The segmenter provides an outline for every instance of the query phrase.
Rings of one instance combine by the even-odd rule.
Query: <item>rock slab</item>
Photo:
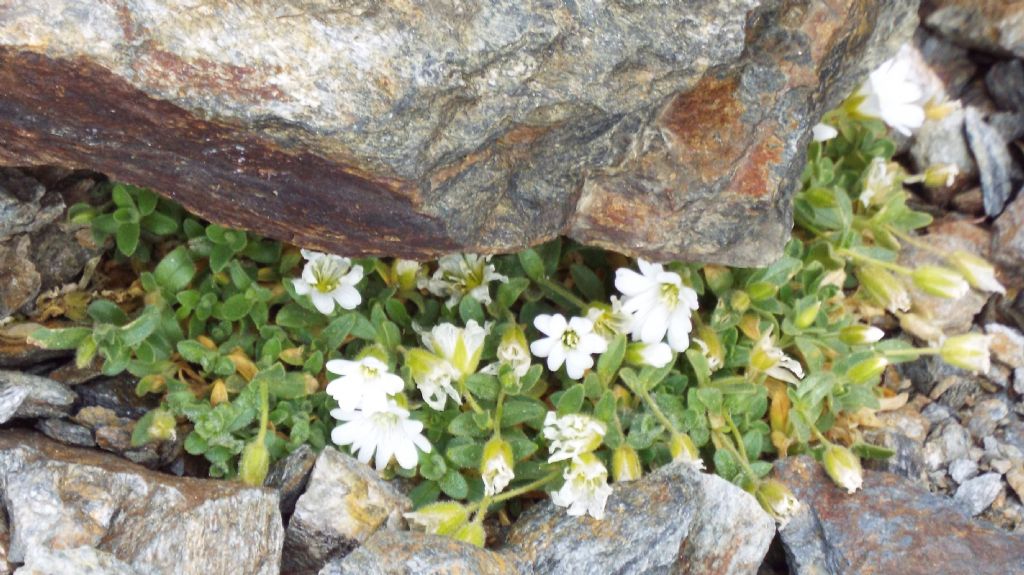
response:
[[[277,575],[284,534],[276,494],[268,490],[248,488],[222,481],[182,478],[156,473],[102,452],[65,447],[37,434],[16,430],[0,432],[0,485],[11,534],[8,560],[14,563],[30,562],[37,552],[92,547],[111,555],[141,574],[207,575],[244,573]]]
[[[334,559],[321,569],[318,575],[519,575],[527,573],[516,558],[484,549],[449,538],[416,532],[381,530],[371,536],[359,547],[346,557]]]
[[[187,0],[123,0],[83,5],[77,0],[0,3],[0,163],[88,166],[119,180],[151,188],[219,223],[346,255],[379,254],[426,258],[457,250],[506,252],[562,235],[658,260],[688,259],[748,266],[766,264],[781,254],[792,223],[790,200],[802,170],[811,127],[913,33],[918,0],[836,0],[825,3],[778,0],[634,1],[464,0],[449,2],[286,0],[196,4]]]
[[[588,516],[573,517],[549,501],[537,505],[515,523],[501,551],[522,560],[531,572],[539,574],[616,573],[621,575],[667,573],[692,574],[754,574],[763,560],[775,532],[775,524],[751,495],[719,477],[702,473],[684,462],[667,466],[636,482],[616,484],[607,504],[604,519],[596,520]]]
[[[866,471],[862,490],[852,495],[836,487],[814,460],[805,456],[781,460],[775,464],[775,475],[791,488],[804,507],[780,532],[792,574],[797,575],[859,573],[897,573],[908,575],[943,573],[968,573],[980,575],[1001,575],[1024,572],[1024,535],[1008,533],[973,520],[952,500],[929,493],[923,486],[889,473]]]

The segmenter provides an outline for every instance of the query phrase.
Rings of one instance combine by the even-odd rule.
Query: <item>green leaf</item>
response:
[[[124,345],[130,348],[135,348],[150,336],[160,325],[161,320],[158,308],[152,307],[147,307],[145,311],[137,318],[121,327],[121,334]]]
[[[187,287],[196,273],[196,269],[185,246],[179,246],[167,254],[161,261],[154,270],[153,275],[159,285],[166,290],[172,293],[177,293]]]
[[[215,244],[211,251],[209,259],[210,270],[216,273],[221,271],[227,266],[234,254],[233,248],[225,244]]]
[[[139,223],[122,223],[118,225],[115,238],[118,250],[126,256],[130,256],[134,254],[138,246],[140,232]]]
[[[202,455],[209,447],[207,441],[197,433],[191,432],[186,438],[184,444],[184,448],[186,452],[192,455]]]
[[[465,384],[474,397],[485,400],[492,401],[496,400],[500,387],[497,377],[482,373],[475,373],[466,378]]]
[[[543,420],[548,410],[545,404],[537,400],[529,398],[518,397],[506,400],[503,410],[501,422],[502,427],[512,426],[522,423],[526,423],[535,428],[540,428],[543,424]]]
[[[475,420],[473,412],[466,412],[455,417],[449,424],[447,430],[452,435],[464,437],[484,437],[488,435],[488,431],[481,429]]]
[[[466,325],[471,320],[477,322],[482,325],[485,321],[483,309],[479,301],[468,295],[463,297],[459,304],[459,313],[461,318]]]
[[[132,433],[130,443],[132,447],[138,447],[144,445],[150,441],[149,429],[157,410],[151,410],[136,421]]]
[[[436,501],[440,494],[440,489],[435,481],[423,481],[409,492],[409,497],[413,504],[414,509],[418,509]]]
[[[570,272],[576,287],[586,298],[592,301],[606,301],[607,297],[603,283],[591,269],[583,265],[575,264],[570,267]]]
[[[457,467],[461,469],[477,469],[480,465],[483,450],[483,446],[476,442],[471,443],[459,442],[457,445],[454,439],[449,445],[445,453],[449,461]]]
[[[607,350],[598,358],[596,369],[597,373],[605,384],[610,383],[615,374],[621,365],[625,355],[627,344],[625,335],[619,333],[612,341],[609,345]]]
[[[141,216],[146,216],[153,213],[156,208],[158,200],[158,195],[147,189],[138,189],[136,194],[138,210]]]
[[[557,415],[561,417],[568,414],[579,413],[583,403],[584,397],[584,386],[581,384],[575,384],[560,395],[556,407]]]
[[[860,457],[868,459],[887,459],[895,455],[895,451],[886,447],[862,442],[856,442],[851,446],[851,450]]]
[[[495,300],[498,306],[502,309],[506,309],[512,305],[529,285],[529,280],[521,277],[512,277],[508,282],[499,284]]]
[[[443,492],[450,497],[454,499],[463,499],[467,497],[469,490],[468,484],[464,477],[457,471],[453,469],[449,469],[439,481],[438,484]]]
[[[87,309],[88,316],[99,323],[106,323],[120,326],[124,324],[128,321],[128,316],[119,306],[110,300],[102,299],[92,300]]]
[[[533,248],[517,253],[520,264],[529,278],[538,281],[543,280],[546,276],[543,260]]]
[[[724,449],[720,449],[715,451],[713,458],[716,473],[721,477],[727,480],[732,481],[735,476],[740,472],[739,465],[730,453]]]
[[[141,219],[140,223],[142,227],[152,234],[159,236],[166,236],[175,233],[178,229],[178,223],[175,219],[160,212],[154,212]]]
[[[216,305],[214,311],[214,317],[229,321],[238,321],[245,317],[251,309],[253,304],[244,294],[237,294],[230,297],[225,301]]]
[[[41,328],[34,331],[28,338],[28,343],[45,349],[64,350],[69,350],[77,348],[87,336],[91,336],[93,332],[92,328],[78,327],[57,329]]]
[[[111,191],[111,196],[116,206],[120,208],[135,208],[135,204],[129,192],[127,186],[119,183],[113,185]]]

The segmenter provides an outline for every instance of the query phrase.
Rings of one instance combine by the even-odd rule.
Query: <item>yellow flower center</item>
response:
[[[580,338],[576,331],[568,329],[563,332],[561,339],[563,346],[570,349],[575,349],[579,343]]]

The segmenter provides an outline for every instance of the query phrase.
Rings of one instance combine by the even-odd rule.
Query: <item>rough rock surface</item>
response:
[[[422,533],[381,530],[375,533],[347,557],[334,559],[320,570],[319,575],[516,575],[530,572],[524,570],[515,557],[483,549],[445,537],[441,537]]]
[[[925,19],[926,25],[964,46],[1003,55],[1011,53],[1024,59],[1024,4],[1018,0],[927,0],[925,3],[929,12]]]
[[[58,549],[34,548],[28,555],[25,563],[15,571],[13,575],[52,575],[63,574],[86,575],[139,575],[139,572],[109,553],[92,547],[83,546],[71,549]]]
[[[0,370],[0,423],[4,423],[13,418],[53,417],[66,415],[76,400],[76,395],[62,384],[47,378],[14,371]]]
[[[993,257],[999,262],[1019,269],[1024,268],[1024,192],[1024,187],[1018,191],[1016,199],[1006,206],[1005,210],[995,222],[992,240],[992,249]]]
[[[294,0],[199,4],[184,0],[121,0],[82,7],[77,0],[6,1],[0,11],[1,162],[88,165],[119,180],[150,187],[208,218],[304,245],[346,254],[381,253],[422,258],[456,250],[502,252],[564,234],[585,242],[658,259],[694,259],[746,265],[765,264],[780,255],[791,225],[790,198],[802,169],[811,126],[913,32],[918,0],[836,0],[818,3],[777,0],[628,1],[466,0],[445,2]]]
[[[145,470],[114,456],[91,450],[67,448],[33,433],[11,430],[0,433],[0,490],[11,529],[10,561],[21,564],[36,548],[66,549],[89,545],[109,553],[143,574],[278,574],[283,532],[276,494],[266,490],[247,488],[221,481],[178,478]]]
[[[971,519],[950,499],[928,493],[923,487],[893,474],[866,471],[863,489],[852,495],[835,486],[816,462],[808,457],[787,458],[776,463],[775,474],[792,489],[804,507],[780,532],[792,573],[798,575],[833,573],[897,573],[908,575],[943,573],[970,573],[980,575],[1001,575],[1024,572],[1024,535],[1007,533]]]
[[[617,484],[607,502],[604,520],[599,521],[589,517],[573,517],[549,501],[537,505],[517,521],[510,532],[502,551],[521,559],[536,573],[553,574],[595,573],[642,574],[667,573],[706,573],[755,574],[776,531],[774,521],[764,512],[752,496],[717,476],[701,473],[688,464],[678,463],[663,468],[637,482]]]
[[[298,575],[318,572],[331,557],[345,556],[380,528],[398,529],[406,526],[402,514],[412,509],[412,502],[380,477],[368,466],[332,448],[326,448],[318,456],[305,492],[298,498],[286,532],[282,569],[286,572]]]
[[[297,499],[306,489],[311,472],[318,455],[308,445],[304,444],[287,456],[274,463],[264,481],[264,486],[278,491],[282,516],[288,519],[294,510]]]

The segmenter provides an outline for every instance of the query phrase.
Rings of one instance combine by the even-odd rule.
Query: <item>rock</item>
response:
[[[991,505],[998,495],[1002,487],[1001,475],[997,473],[987,473],[965,481],[960,485],[954,496],[954,500],[973,516],[981,513]]]
[[[1024,502],[1024,466],[1018,465],[1006,473],[1006,480],[1007,482],[1017,495],[1018,499]]]
[[[4,281],[0,283],[0,319],[6,318],[23,306],[32,302],[39,292],[41,285],[41,278],[29,258],[30,239],[26,236],[18,236],[6,242],[0,242],[0,269],[5,270]]]
[[[63,549],[89,545],[111,554],[142,574],[278,574],[283,532],[276,494],[268,490],[243,487],[230,482],[176,477],[156,473],[102,452],[65,447],[35,434],[11,429],[0,434],[0,485],[11,529],[10,561],[20,564],[38,548]]]
[[[368,466],[332,448],[325,448],[317,458],[305,492],[298,499],[286,531],[282,568],[286,572],[296,574],[317,573],[331,557],[343,557],[381,528],[398,529],[405,527],[403,513],[412,510],[412,502],[383,480]]]
[[[896,431],[907,438],[919,444],[925,441],[933,423],[910,405],[906,405],[896,410],[879,412],[876,416],[886,429]]]
[[[33,548],[26,558],[26,563],[15,571],[15,575],[51,575],[64,574],[87,575],[140,575],[140,573],[110,553],[88,546],[84,546],[71,549],[61,549]]]
[[[975,107],[967,107],[964,113],[964,125],[971,151],[977,163],[981,180],[985,211],[987,215],[994,217],[1001,213],[1012,192],[1011,173],[1013,166],[1006,143],[998,132],[983,120],[980,112]]]
[[[998,398],[991,398],[980,401],[975,405],[967,422],[967,427],[971,434],[976,440],[980,440],[993,434],[1001,421],[1008,416],[1009,411],[1007,404],[1002,400]]]
[[[986,75],[986,85],[993,99],[1001,109],[1020,112],[1024,112],[1024,61],[1018,60],[1006,60],[994,64]]]
[[[39,182],[16,168],[0,167],[0,241],[6,240],[14,236],[34,231],[59,218],[63,212],[64,204],[59,194],[47,194],[46,188]]]
[[[990,323],[985,326],[985,332],[992,337],[990,343],[990,350],[994,359],[1013,369],[1024,367],[1024,335],[1015,329],[1000,324]]]
[[[949,42],[943,38],[929,33],[923,28],[918,28],[914,35],[915,44],[929,66],[942,81],[948,96],[952,99],[956,99],[963,91],[975,74],[976,68],[969,55],[967,50]]]
[[[343,558],[332,559],[318,574],[323,575],[446,575],[450,574],[495,575],[516,575],[529,572],[522,569],[516,557],[506,554],[500,554],[449,538],[414,532],[379,530],[371,536],[359,547]]]
[[[67,414],[76,398],[75,394],[62,384],[44,377],[14,371],[0,370],[0,424],[14,418],[60,417]]]
[[[803,457],[782,459],[775,464],[775,475],[792,489],[805,508],[779,531],[786,550],[791,572],[795,575],[835,573],[898,573],[902,575],[921,575],[937,573],[968,573],[980,575],[1002,575],[1019,572],[1024,564],[1024,535],[1012,535],[971,520],[950,499],[931,494],[923,487],[893,474],[865,471],[863,489],[852,495],[836,487],[813,458]]]
[[[940,120],[925,122],[917,132],[909,150],[914,166],[918,172],[923,172],[932,166],[940,164],[952,164],[957,166],[959,173],[953,186],[934,189],[925,187],[924,191],[929,195],[929,200],[939,205],[947,203],[954,193],[964,182],[968,182],[977,176],[977,167],[969,149],[964,132],[964,110],[956,109],[944,118]]]
[[[924,462],[924,454],[921,442],[902,434],[884,430],[865,432],[865,438],[869,443],[882,446],[894,451],[894,455],[885,459],[864,460],[863,464],[866,468],[893,473],[914,480],[920,481],[924,476],[925,467]]]
[[[955,210],[963,214],[974,216],[983,216],[984,212],[983,195],[980,187],[974,187],[964,192],[959,193],[952,197],[952,205]]]
[[[56,287],[60,287],[78,279],[89,260],[100,255],[102,250],[94,243],[91,230],[86,226],[58,221],[31,235],[32,247],[31,259],[40,277],[42,291]]]
[[[317,455],[307,444],[303,444],[290,454],[274,463],[271,467],[264,481],[264,486],[278,491],[281,513],[286,519],[291,516],[298,498],[305,490]]]
[[[929,0],[928,4],[932,11],[925,18],[926,25],[946,37],[963,46],[1000,55],[1011,53],[1024,59],[1024,6],[1018,0]]]
[[[285,0],[221,10],[209,5],[182,11],[172,0],[130,0],[80,11],[77,0],[33,2],[0,17],[0,84],[7,86],[0,121],[0,162],[88,165],[117,179],[152,188],[217,222],[333,252],[427,258],[454,251],[510,251],[560,235],[660,260],[692,259],[746,265],[765,265],[780,256],[792,225],[790,201],[804,165],[811,127],[911,35],[916,25],[917,0],[838,0],[829,4],[747,0],[691,2],[551,2],[540,0],[439,2],[411,5],[403,0],[337,3],[332,0]]]
[[[13,570],[13,565],[8,561],[8,557],[10,545],[10,536],[9,529],[6,517],[6,512],[0,507],[0,575],[10,575]]]
[[[978,475],[978,466],[976,462],[967,458],[961,458],[954,461],[949,464],[948,472],[950,476],[958,485]]]
[[[924,452],[924,462],[930,472],[947,466],[948,462],[968,456],[971,440],[968,431],[954,421],[948,421],[932,433],[931,437],[925,445]]]
[[[150,394],[140,397],[135,392],[137,381],[128,374],[122,374],[116,376],[99,378],[80,385],[76,385],[74,389],[80,398],[80,405],[85,406],[95,406],[108,408],[121,418],[137,419],[159,406],[159,397]]]
[[[538,504],[526,512],[513,526],[501,550],[524,561],[534,573],[557,574],[588,573],[648,574],[659,573],[707,573],[754,574],[766,553],[774,533],[774,524],[752,496],[719,477],[701,473],[688,464],[678,463],[662,468],[638,481],[613,485],[613,492],[607,501],[604,520],[571,516],[548,501]]]
[[[0,368],[25,368],[54,359],[68,357],[73,354],[74,350],[47,350],[28,343],[25,338],[42,325],[26,322],[12,324],[0,329]]]
[[[41,419],[36,422],[35,428],[53,440],[58,441],[67,445],[83,447],[93,447],[97,444],[94,439],[93,434],[88,428],[65,420],[53,418]]]
[[[918,392],[951,409],[948,413],[958,410],[971,398],[978,394],[981,378],[964,370],[947,364],[935,356],[925,356],[916,360],[898,365],[897,370],[904,377],[910,379]],[[946,411],[936,411],[928,412],[929,405],[922,413],[926,418],[941,417],[947,413]],[[935,410],[940,408],[930,408]]]
[[[1024,112],[997,112],[990,115],[987,122],[996,130],[1004,141],[1009,142],[1021,139],[1024,135]]]
[[[921,414],[930,424],[934,426],[948,419],[952,416],[952,411],[949,407],[939,403],[930,403],[922,409]]]
[[[1005,210],[995,221],[993,226],[992,247],[993,258],[998,262],[1005,265],[1019,268],[1024,267],[1024,186],[1018,191],[1017,198],[1008,205]]]
[[[154,469],[166,466],[177,458],[183,452],[183,440],[179,434],[174,434],[169,440],[154,442],[149,442],[140,446],[133,446],[131,440],[137,420],[127,418],[119,418],[104,425],[96,426],[93,430],[96,445],[100,448],[117,454],[135,463]]]

